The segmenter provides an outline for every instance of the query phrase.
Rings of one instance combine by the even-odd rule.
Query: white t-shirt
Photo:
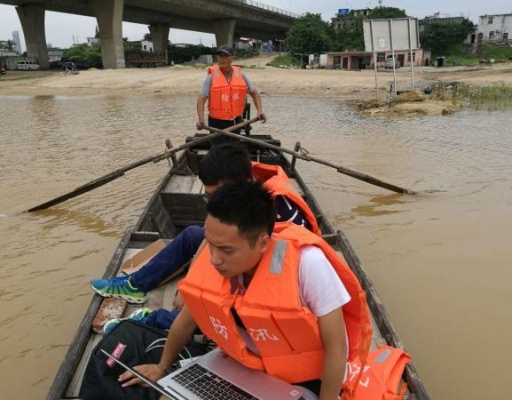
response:
[[[304,246],[301,250],[301,256],[299,264],[299,285],[302,303],[307,307],[318,317],[324,316],[336,309],[348,303],[351,299],[348,292],[332,266],[329,262],[322,250],[315,246]]]

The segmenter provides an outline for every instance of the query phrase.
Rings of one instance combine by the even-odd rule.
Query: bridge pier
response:
[[[44,7],[38,4],[31,4],[16,7],[17,12],[22,26],[26,44],[27,54],[30,57],[36,57],[41,69],[49,69],[49,62],[47,46],[45,36],[45,11]]]
[[[214,31],[216,39],[217,47],[218,47],[224,44],[233,45],[234,34],[237,21],[236,19],[223,19],[214,21]]]
[[[153,24],[148,26],[150,33],[152,42],[153,42],[155,52],[166,52],[168,48],[168,41],[170,28],[170,24]]]
[[[124,44],[122,36],[122,28],[124,4],[124,0],[90,0],[92,6],[98,22],[100,38],[101,39],[103,68],[108,69],[122,68],[126,67],[124,53]]]

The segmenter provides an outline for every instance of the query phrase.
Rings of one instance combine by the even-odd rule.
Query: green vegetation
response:
[[[333,30],[333,38],[332,45],[330,50],[335,51],[342,51],[346,50],[351,51],[364,51],[363,19],[365,18],[361,16],[354,20],[353,24],[344,26],[337,30]],[[404,10],[391,7],[378,7],[373,9],[368,17],[369,19],[390,18],[402,18],[407,16]]]
[[[512,85],[499,84],[495,84],[488,86],[479,86],[457,82],[451,82],[449,83],[439,83],[433,87],[431,99],[441,101],[451,101],[456,105],[466,105],[474,109],[486,109],[490,111],[508,109],[512,108]]]
[[[214,55],[214,49],[202,45],[182,47],[179,47],[171,44],[168,48],[168,57],[169,63],[173,62],[176,64],[181,64],[185,62],[189,62],[200,57],[202,55]]]
[[[324,53],[330,49],[333,36],[333,31],[327,22],[322,21],[320,14],[316,14],[306,13],[294,23],[292,27],[288,32],[285,43],[291,53],[296,54],[301,54]]]
[[[357,19],[353,25],[346,25],[337,30],[334,31],[333,37],[333,44],[331,50],[334,51],[360,51],[364,50],[363,22],[363,17],[357,17]]]
[[[74,62],[78,66],[87,67],[98,67],[102,65],[102,60],[101,49],[99,46],[95,46],[91,47],[85,44],[81,44],[83,45],[78,45],[65,50],[63,56],[63,62],[70,61]]]
[[[446,65],[449,66],[474,66],[479,64],[480,60],[479,58],[465,56],[463,55],[455,55],[453,56],[448,56],[446,59]]]
[[[285,68],[292,67],[296,67],[300,68],[301,66],[301,62],[299,58],[295,57],[288,53],[287,54],[281,55],[272,60],[271,62],[267,63],[267,66],[280,67],[287,67]]]
[[[452,22],[438,21],[434,20],[425,25],[424,30],[420,37],[421,47],[432,51],[432,57],[451,55],[460,51],[461,45],[468,35],[474,32],[475,28],[472,22],[465,17],[461,22]]]
[[[512,49],[509,45],[503,44],[488,43],[483,46],[483,57],[487,59],[494,59],[498,61],[512,60]]]
[[[237,60],[243,60],[243,59],[255,57],[259,55],[259,52],[253,48],[248,48],[250,49],[240,50],[236,51],[235,56]]]
[[[485,64],[493,62],[504,62],[512,60],[512,48],[505,44],[491,43],[487,43],[482,45],[478,52],[478,56],[470,55],[462,49],[456,49],[447,57],[446,62],[447,65],[475,66],[483,63]]]
[[[453,95],[455,101],[462,99],[468,102],[470,106],[475,109],[486,109],[490,111],[508,109],[512,107],[512,86],[503,84],[503,83],[489,86],[478,86],[461,84],[454,86]]]
[[[405,10],[392,7],[388,7],[380,6],[382,7],[377,7],[373,9],[368,18],[370,19],[395,18],[402,18],[407,17]]]

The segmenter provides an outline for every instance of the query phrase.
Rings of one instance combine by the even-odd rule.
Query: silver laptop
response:
[[[219,349],[215,349],[159,380],[158,385],[171,395],[172,399],[187,400],[225,399],[242,400],[313,400],[317,397],[303,387],[296,386],[262,372],[247,368],[224,353]]]

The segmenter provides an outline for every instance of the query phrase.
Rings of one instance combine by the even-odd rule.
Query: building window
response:
[[[377,53],[377,62],[385,62],[385,53]]]
[[[494,31],[490,31],[489,34],[489,39],[494,39],[495,37],[495,33]]]
[[[407,58],[408,62],[411,62],[411,54],[410,52],[406,54],[408,54],[408,56]],[[414,51],[412,54],[413,61],[415,62],[416,57],[416,53]]]
[[[491,16],[489,17],[488,18],[488,24],[493,24],[493,17]]]

